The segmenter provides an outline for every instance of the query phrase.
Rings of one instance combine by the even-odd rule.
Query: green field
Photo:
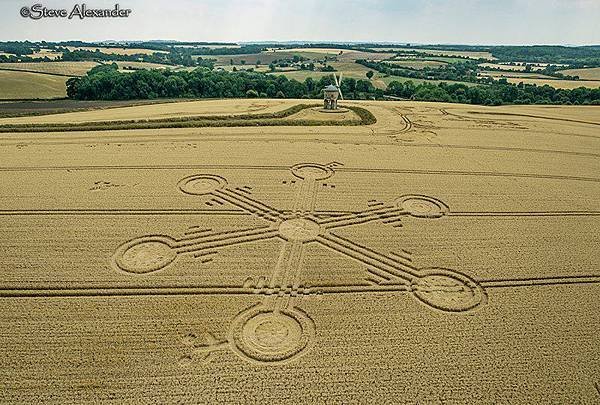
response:
[[[66,81],[69,77],[36,73],[0,70],[0,99],[32,99],[61,98],[66,96]]]
[[[416,84],[425,83],[429,83],[436,84],[441,82],[454,83],[460,83],[469,86],[477,85],[474,83],[451,81],[429,80],[420,79],[396,76],[387,76],[381,73],[374,71],[374,75],[371,81],[375,88],[386,89],[389,84],[393,81],[403,82],[410,81]],[[349,64],[341,63],[331,63],[338,71],[334,73],[339,76],[342,73],[343,78],[350,78],[367,80],[366,74],[370,69],[356,63]],[[290,79],[294,79],[302,82],[309,77],[317,80],[324,76],[332,75],[332,72],[328,72],[301,70],[295,71],[271,73],[278,75],[283,75]]]

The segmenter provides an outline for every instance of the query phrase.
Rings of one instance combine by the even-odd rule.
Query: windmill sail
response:
[[[333,73],[334,81],[341,99],[343,100],[343,95],[341,89],[342,74],[340,71],[340,75],[339,80],[335,73]]]

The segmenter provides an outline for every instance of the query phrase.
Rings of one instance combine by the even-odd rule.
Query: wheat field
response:
[[[84,76],[89,70],[98,65],[96,62],[29,62],[7,63],[0,64],[0,69],[19,70],[33,72],[54,74],[70,76]]]
[[[572,69],[562,70],[561,73],[568,75],[578,76],[584,80],[593,80],[600,81],[600,66],[595,68],[590,68]]]
[[[538,86],[548,85],[557,89],[574,89],[582,87],[596,89],[600,88],[600,81],[588,80],[572,80],[550,79],[524,78],[507,78],[507,82],[517,84],[522,82],[525,84],[534,84]]]
[[[493,403],[597,403],[600,399],[600,130],[600,107],[517,106],[487,107],[441,103],[342,101],[341,106],[360,106],[374,113],[377,123],[366,126],[200,128],[0,134],[0,317],[3,326],[0,338],[1,403],[398,403],[470,404]],[[0,122],[63,122],[280,111],[303,100],[211,100],[4,119]],[[321,113],[315,109],[302,112],[312,117]]]

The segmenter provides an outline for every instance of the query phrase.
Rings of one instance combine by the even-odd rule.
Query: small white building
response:
[[[339,95],[339,91],[337,87],[333,85],[329,85],[323,89],[324,97],[324,109],[329,110],[337,110],[337,102]]]

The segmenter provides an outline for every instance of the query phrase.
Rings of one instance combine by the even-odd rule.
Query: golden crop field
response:
[[[594,68],[571,69],[559,71],[565,75],[578,76],[582,79],[587,80],[600,80],[600,67]]]
[[[40,49],[40,51],[29,55],[25,55],[31,58],[42,58],[57,59],[61,57],[62,57],[62,52],[57,52],[51,49]]]
[[[231,401],[262,403],[596,403],[600,397],[600,305],[600,107],[517,106],[493,107],[435,103],[342,101],[341,106],[361,106],[374,114],[378,122],[367,126],[270,126],[0,134],[0,275],[0,370],[2,403],[219,403]],[[90,120],[274,111],[305,100],[214,100],[197,102],[130,107],[26,118],[18,122],[83,122]],[[329,115],[314,109],[302,113]]]
[[[65,84],[68,77],[26,72],[14,71],[0,70],[0,99],[26,99],[49,98],[58,98],[66,96],[66,88]]]
[[[81,112],[74,112],[28,117],[0,118],[0,125],[17,124],[55,124],[112,121],[155,119],[176,118],[209,115],[213,116],[249,113],[268,113],[280,111],[300,103],[298,100],[286,99],[240,99],[235,101],[218,99],[220,100],[187,101],[158,104],[153,104],[93,110]]]
[[[497,71],[491,70],[493,71],[481,71],[478,75],[485,76],[490,76],[495,78],[499,78],[503,77],[508,78],[527,78],[540,79],[557,80],[554,77],[535,72],[513,71]]]
[[[0,70],[6,69],[15,70],[20,70],[34,72],[56,74],[74,76],[84,76],[89,70],[98,65],[98,63],[94,62],[80,61],[82,62],[56,62],[30,62],[8,63],[2,63],[0,66]]]
[[[600,81],[582,80],[572,80],[550,79],[522,78],[507,78],[508,82],[517,84],[521,82],[525,84],[534,84],[540,86],[546,85],[546,84],[558,89],[573,89],[581,87],[594,88],[600,88]]]

